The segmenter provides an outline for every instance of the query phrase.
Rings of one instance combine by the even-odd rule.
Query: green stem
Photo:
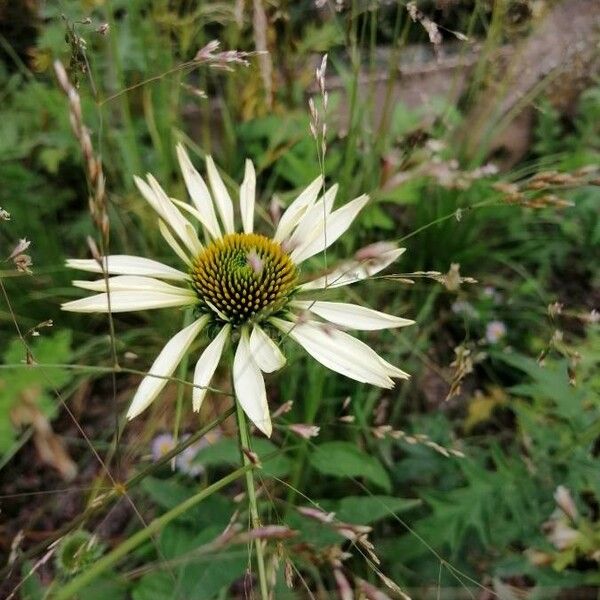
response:
[[[111,500],[118,496],[117,491],[113,488],[100,498],[97,498],[95,503],[88,506],[84,512],[52,534],[49,538],[31,548],[17,557],[14,563],[0,570],[0,580],[7,576],[10,569],[46,550],[56,540],[66,535],[82,524],[90,517],[100,511]],[[169,462],[173,458],[217,426],[221,424],[235,412],[232,406],[205,427],[199,430],[163,456],[156,462],[147,466],[124,483],[124,488],[127,492],[134,487],[141,481]]]
[[[244,453],[243,448],[250,450],[248,426],[245,415],[240,404],[236,398],[236,411],[239,433],[240,450],[243,464],[246,467],[252,464],[248,456]],[[260,526],[260,522],[257,505],[253,474],[249,469],[246,473],[246,484],[248,496],[252,527],[255,529]],[[269,599],[262,541],[256,538],[255,545],[257,558],[260,590],[261,590],[261,600],[267,600]]]
[[[169,523],[205,499],[230,483],[245,473],[248,474],[253,467],[252,463],[248,463],[178,505],[166,513],[155,519],[145,528],[137,532],[95,563],[86,571],[77,576],[54,595],[52,600],[66,600],[72,597],[126,555],[134,550],[153,535],[158,532]]]

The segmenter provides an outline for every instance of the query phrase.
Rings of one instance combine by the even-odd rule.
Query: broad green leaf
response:
[[[87,600],[123,600],[127,597],[127,584],[125,580],[119,578],[113,574],[108,573],[103,577],[98,579],[92,584],[84,588],[80,594],[80,598]]]
[[[361,477],[382,488],[387,492],[391,491],[391,482],[385,469],[376,457],[366,454],[355,445],[348,442],[328,442],[320,445],[310,454],[310,462],[314,468],[323,474],[341,478],[354,477]]]
[[[37,572],[32,572],[34,567],[33,563],[29,561],[25,561],[22,566],[21,571],[22,582],[21,595],[22,600],[43,600],[45,592]]]
[[[14,369],[7,368],[2,371],[0,390],[0,454],[4,454],[10,450],[15,442],[17,433],[10,419],[10,412],[22,399],[26,394],[28,401],[35,401],[37,408],[50,420],[57,414],[58,404],[53,391],[61,388],[72,379],[72,373],[65,369],[43,366],[47,364],[68,364],[71,359],[71,332],[64,329],[51,336],[39,336],[31,345],[32,353],[39,366],[22,367],[26,357],[26,351],[20,339],[14,339],[5,350],[2,361],[6,365],[15,365]]]
[[[169,598],[173,598],[172,594],[173,590],[173,578],[169,573],[161,571],[156,571],[143,576],[133,590],[132,595],[132,600],[161,600]]]
[[[201,506],[194,507],[177,519],[177,522],[194,523],[196,533],[204,527],[211,526],[217,526],[223,528],[227,525],[234,509],[232,501],[228,498],[219,494],[213,494],[202,502]],[[195,487],[187,486],[179,482],[168,479],[149,477],[141,482],[140,486],[151,498],[156,504],[166,511],[173,508],[197,492]]]
[[[338,502],[333,503],[324,501],[320,503],[323,507],[334,512],[339,520],[357,524],[367,525],[382,519],[391,517],[395,514],[407,511],[421,505],[421,501],[417,499],[399,498],[391,496],[377,495],[371,496],[351,496],[345,497]]]
[[[244,546],[234,546],[224,551],[202,556],[192,562],[186,567],[181,579],[181,587],[184,592],[181,596],[182,599],[207,600],[211,599],[222,589],[228,587],[237,579],[243,576],[248,565],[248,548]]]
[[[268,440],[260,438],[252,439],[252,450],[258,455],[261,460],[264,474],[279,477],[284,477],[290,472],[291,466],[291,462],[284,452]],[[217,442],[199,451],[195,458],[194,462],[206,466],[239,465],[241,461],[239,447],[237,441],[232,438],[223,438]]]

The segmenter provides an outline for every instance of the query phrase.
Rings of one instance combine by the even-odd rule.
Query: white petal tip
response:
[[[266,437],[270,438],[272,434],[272,424],[270,421],[267,423],[262,423],[262,425],[257,424],[259,423],[254,423],[254,424]]]

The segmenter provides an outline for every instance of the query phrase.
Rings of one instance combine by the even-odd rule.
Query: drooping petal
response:
[[[289,206],[282,215],[274,235],[273,239],[280,242],[287,238],[309,208],[314,204],[323,184],[323,179],[320,174]]]
[[[136,275],[154,277],[172,280],[186,280],[190,277],[185,273],[151,259],[141,257],[126,255],[110,255],[104,258],[104,270],[111,275]],[[95,259],[67,259],[66,266],[72,268],[94,273],[102,273],[103,270],[100,264]]]
[[[256,363],[263,372],[270,373],[283,367],[286,361],[285,357],[279,348],[271,338],[256,324],[252,330],[249,341],[250,349]]]
[[[254,360],[250,349],[247,332],[243,331],[234,357],[233,372],[234,386],[237,400],[248,417],[268,438],[272,432],[272,427],[267,400],[264,380],[260,369]]]
[[[368,195],[362,195],[333,212],[320,222],[318,226],[314,229],[313,233],[302,246],[295,248],[292,252],[291,257],[294,262],[298,264],[320,252],[327,248],[346,232],[356,217],[369,200]]]
[[[160,280],[151,277],[137,276],[121,275],[108,278],[109,290],[111,293],[119,291],[143,291],[169,293],[179,295],[185,294],[191,296],[195,295],[192,290],[172,285]],[[76,287],[98,292],[106,292],[106,279],[100,279],[95,281],[83,280],[75,280],[71,283]]]
[[[233,203],[225,185],[211,156],[207,156],[206,159],[207,172],[215,203],[222,222],[225,233],[234,233],[235,230],[234,223]]]
[[[245,172],[244,179],[240,188],[240,211],[244,233],[253,233],[255,198],[256,178],[254,166],[251,160],[246,159],[245,166]]]
[[[311,312],[334,324],[352,329],[361,330],[377,330],[402,327],[408,326],[414,324],[414,321],[385,313],[355,304],[348,303],[321,301],[296,301],[292,302],[292,306]]]
[[[158,219],[159,230],[161,234],[165,240],[175,253],[183,262],[189,266],[191,266],[191,261],[186,253],[177,241],[176,241],[168,227],[162,219]]]
[[[212,238],[221,237],[221,232],[214,208],[213,202],[208,188],[206,184],[198,171],[196,170],[182,144],[178,144],[176,150],[179,163],[188,192],[197,210],[197,217]]]
[[[63,303],[60,309],[71,312],[92,313],[104,313],[108,312],[115,313],[191,305],[197,303],[197,298],[186,290],[181,290],[181,294],[153,291],[121,291],[111,292],[110,296],[106,293],[98,294],[77,300]]]
[[[148,184],[136,175],[134,178],[136,185],[141,193],[158,214],[175,233],[187,248],[190,253],[195,254],[199,253],[202,247],[195,230],[191,224],[180,212],[174,205],[164,191],[156,179],[151,174],[147,174]]]
[[[367,345],[355,338],[329,325],[310,321],[293,323],[276,318],[271,318],[272,323],[302,346],[311,356],[328,368],[355,380],[385,388],[392,388],[394,383],[377,357],[378,355]]]
[[[339,186],[335,184],[326,191],[322,198],[312,205],[304,214],[290,237],[285,243],[286,247],[292,250],[303,247],[309,241],[314,238],[315,230],[323,230],[323,224],[327,219],[331,212],[333,205]]]
[[[399,256],[405,252],[406,248],[397,248],[382,253],[376,257],[367,259],[346,261],[330,273],[326,275],[313,280],[299,286],[301,291],[338,287],[348,285],[372,276],[386,268],[396,260]]]
[[[197,362],[194,373],[194,386],[192,394],[193,404],[193,411],[199,412],[203,401],[206,395],[208,386],[215,372],[222,355],[223,350],[229,336],[231,327],[227,323],[215,338],[205,349]]]
[[[203,316],[187,327],[183,329],[170,339],[156,358],[146,377],[142,381],[135,394],[127,413],[127,418],[131,420],[147,408],[154,400],[165,386],[173,372],[196,337],[209,320],[209,316]]]

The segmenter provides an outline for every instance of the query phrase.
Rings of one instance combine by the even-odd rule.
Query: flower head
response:
[[[488,343],[493,344],[497,343],[506,336],[507,330],[506,325],[502,321],[494,320],[489,322],[486,326],[486,330],[485,337]]]
[[[148,258],[116,254],[97,260],[67,260],[68,267],[112,276],[107,281],[73,281],[75,286],[99,293],[61,305],[64,310],[79,312],[116,312],[193,306],[195,320],[168,340],[136,392],[126,416],[130,419],[138,415],[154,401],[196,338],[204,331],[210,340],[198,359],[194,370],[193,409],[198,412],[226,346],[234,345],[233,378],[236,397],[248,417],[267,436],[272,430],[263,374],[279,370],[286,362],[277,342],[289,336],[325,367],[359,381],[390,389],[394,384],[392,378],[408,378],[407,374],[380,357],[371,347],[340,329],[375,330],[407,326],[413,321],[353,304],[308,299],[305,292],[348,285],[371,276],[386,268],[405,251],[391,244],[378,244],[322,276],[301,283],[299,265],[329,247],[347,230],[369,199],[365,194],[334,210],[337,184],[322,193],[323,181],[319,176],[291,203],[280,219],[271,238],[254,232],[254,219],[256,179],[252,161],[246,160],[244,179],[239,189],[240,230],[235,230],[234,203],[211,157],[206,158],[208,185],[192,163],[182,145],[177,146],[177,156],[192,204],[170,198],[152,175],[134,179],[139,190],[157,214],[160,233],[185,266],[180,270]]]

